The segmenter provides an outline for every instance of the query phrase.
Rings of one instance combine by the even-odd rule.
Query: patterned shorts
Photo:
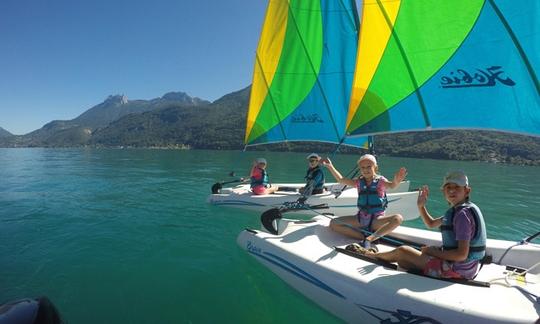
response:
[[[371,231],[372,229],[373,228],[369,228],[372,221],[371,219],[373,218],[373,222],[375,220],[382,215],[384,215],[384,211],[374,214],[367,214],[369,213],[363,211],[359,211],[357,214],[357,220],[359,223],[361,228]]]
[[[258,185],[256,186],[251,188],[254,194],[258,195],[262,195],[266,193],[266,187],[263,185]]]
[[[423,273],[428,276],[438,278],[463,278],[460,274],[454,271],[452,267],[452,262],[451,262],[434,257],[429,257],[429,259],[424,269],[423,268]]]

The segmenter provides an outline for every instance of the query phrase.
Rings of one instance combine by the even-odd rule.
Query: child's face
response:
[[[358,163],[362,176],[364,176],[366,178],[371,178],[375,175],[376,169],[376,165],[371,161],[366,159],[361,161]]]
[[[451,183],[447,184],[443,187],[443,192],[446,199],[452,206],[454,206],[459,203],[463,202],[469,194],[470,192],[470,188]]]
[[[262,169],[265,169],[266,168],[266,164],[264,163],[258,163],[258,167]]]

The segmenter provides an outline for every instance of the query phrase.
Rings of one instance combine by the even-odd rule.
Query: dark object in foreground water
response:
[[[13,301],[0,305],[0,324],[59,324],[63,323],[60,314],[54,305],[47,297],[43,296],[38,298],[32,299],[29,298]]]

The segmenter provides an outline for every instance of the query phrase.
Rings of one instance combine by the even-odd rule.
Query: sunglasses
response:
[[[310,159],[309,161],[310,163],[319,162],[319,160],[315,159]]]

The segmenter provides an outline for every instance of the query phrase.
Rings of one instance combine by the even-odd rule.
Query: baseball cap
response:
[[[464,172],[459,170],[455,170],[457,171],[449,171],[443,179],[443,183],[441,187],[442,189],[446,185],[451,183],[455,184],[459,186],[468,187],[469,185],[468,179]]]
[[[364,160],[368,160],[373,162],[375,166],[376,164],[377,166],[377,161],[375,157],[371,154],[365,154],[361,156],[357,162],[358,163],[359,163]]]
[[[267,162],[265,158],[258,158],[254,161],[256,161],[256,163],[260,163],[267,164]]]
[[[314,153],[309,154],[306,158],[307,159],[315,158],[319,160],[321,158],[318,154]]]

